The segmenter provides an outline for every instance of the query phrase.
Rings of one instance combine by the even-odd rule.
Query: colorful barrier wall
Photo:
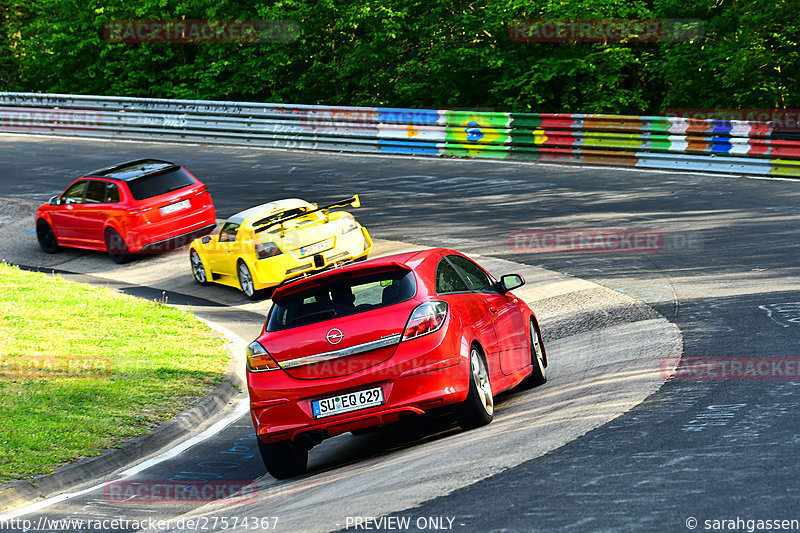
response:
[[[215,143],[297,149],[502,159],[506,158],[548,162],[609,165],[676,170],[694,170],[752,175],[800,177],[800,140],[767,122],[692,119],[677,117],[564,114],[539,114],[393,108],[341,107],[136,98],[27,93],[0,93],[0,132],[155,141]]]

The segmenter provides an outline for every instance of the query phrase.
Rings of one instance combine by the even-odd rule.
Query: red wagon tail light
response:
[[[447,317],[448,311],[448,306],[446,302],[440,301],[430,301],[422,304],[416,307],[412,313],[405,328],[402,341],[405,341],[420,337],[437,331],[444,323]]]
[[[262,345],[258,342],[254,342],[247,346],[246,351],[247,367],[250,372],[262,372],[276,370],[280,369],[280,367]]]

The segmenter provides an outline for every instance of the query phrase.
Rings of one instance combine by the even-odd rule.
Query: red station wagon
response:
[[[159,253],[189,244],[193,239],[207,234],[214,230],[216,224],[215,209],[206,186],[180,165],[150,158],[121,163],[98,170],[74,181],[61,195],[52,197],[49,202],[38,208],[36,215],[36,234],[42,250],[47,253],[56,253],[61,246],[93,250],[107,251],[115,262],[123,263],[134,253]]]
[[[280,479],[305,472],[309,449],[327,437],[386,424],[446,406],[453,408],[462,427],[472,428],[489,423],[494,415],[494,395],[519,385],[533,386],[544,383],[547,360],[537,319],[528,305],[509,291],[524,284],[524,278],[512,273],[497,280],[465,255],[446,249],[433,249],[368,260],[279,287],[272,296],[274,303],[261,335],[247,347],[247,377],[252,415],[261,454],[269,473]]]

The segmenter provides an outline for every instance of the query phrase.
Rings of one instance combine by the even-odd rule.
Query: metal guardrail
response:
[[[800,140],[785,137],[769,122],[680,118],[676,117],[569,114],[529,114],[398,108],[348,107],[181,100],[28,93],[0,93],[0,132],[151,141],[210,143],[281,148],[502,159],[506,158],[565,163],[602,164],[659,169],[694,170],[768,176],[800,176]]]

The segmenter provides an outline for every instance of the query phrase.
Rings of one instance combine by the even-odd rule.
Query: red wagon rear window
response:
[[[188,172],[181,168],[177,168],[164,172],[140,177],[127,182],[128,186],[133,197],[137,200],[141,200],[169,193],[195,184],[196,181]]]

